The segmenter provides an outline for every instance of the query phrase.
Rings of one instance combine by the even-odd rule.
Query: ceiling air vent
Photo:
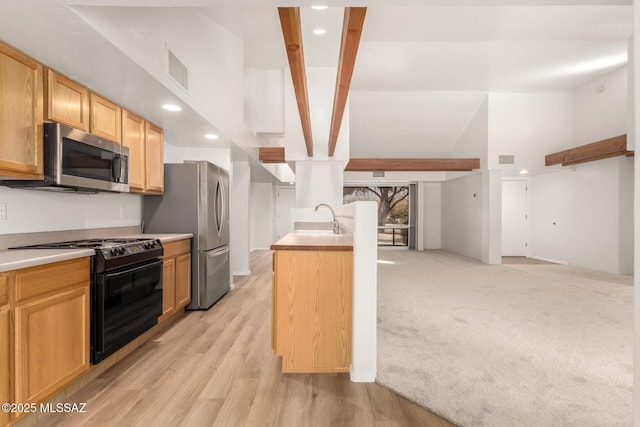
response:
[[[188,69],[174,54],[171,50],[167,49],[167,70],[169,75],[179,84],[186,90],[188,90]]]
[[[513,155],[499,155],[499,164],[514,164],[515,162],[515,156]]]

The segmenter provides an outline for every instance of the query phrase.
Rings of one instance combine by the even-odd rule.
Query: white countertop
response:
[[[4,250],[0,251],[0,272],[4,272],[19,269],[84,257],[93,256],[95,253],[93,249],[17,249],[13,250]]]
[[[78,258],[89,256],[93,256],[95,253],[93,249],[16,249],[10,250],[0,250],[0,272],[4,272],[14,270]],[[123,236],[113,236],[117,237],[142,238],[154,238],[159,239],[163,243],[191,238],[193,234],[187,233],[174,234],[142,234]]]
[[[147,234],[140,234],[121,236],[117,237],[136,238],[150,238],[159,239],[163,243],[186,239],[194,237],[192,233],[180,233],[162,234],[158,234],[151,233]]]

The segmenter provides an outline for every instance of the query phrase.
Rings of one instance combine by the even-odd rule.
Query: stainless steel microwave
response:
[[[44,123],[44,180],[3,180],[0,184],[13,187],[58,191],[89,192],[107,191],[112,192],[129,192],[129,149],[119,144],[67,126],[59,123]]]

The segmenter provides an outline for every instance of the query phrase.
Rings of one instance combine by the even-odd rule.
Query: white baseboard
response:
[[[245,271],[241,271],[237,272],[235,271],[232,273],[235,277],[235,275],[240,276],[246,276],[251,275],[251,271],[249,270]]]
[[[350,374],[350,378],[351,382],[366,383],[375,383],[376,373],[375,371],[371,372],[358,372],[351,370]]]
[[[559,260],[548,258],[530,255],[529,258],[531,258],[543,261],[559,264],[563,265],[567,265],[570,264],[566,261]]]

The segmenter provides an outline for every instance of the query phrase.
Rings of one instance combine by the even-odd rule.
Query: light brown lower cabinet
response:
[[[0,276],[0,404],[12,402],[11,393],[11,359],[10,350],[11,346],[10,339],[11,335],[10,326],[10,313],[8,303],[8,276]],[[8,424],[11,414],[0,410],[0,427]],[[4,294],[7,298],[3,299]]]
[[[353,252],[349,251],[277,250],[274,254],[274,272],[272,288],[272,345],[275,355],[282,355],[282,371],[286,373],[321,372],[348,372],[351,364],[352,332],[352,302]]]
[[[86,257],[17,270],[0,274],[0,403],[39,404],[65,387],[89,368],[90,336],[90,258]],[[13,418],[19,417],[24,414],[7,414],[0,411],[0,426],[6,425]]]
[[[191,243],[190,239],[185,239],[179,241],[164,243],[163,270],[163,314],[159,317],[159,322],[164,321],[177,311],[181,310],[191,302]]]

